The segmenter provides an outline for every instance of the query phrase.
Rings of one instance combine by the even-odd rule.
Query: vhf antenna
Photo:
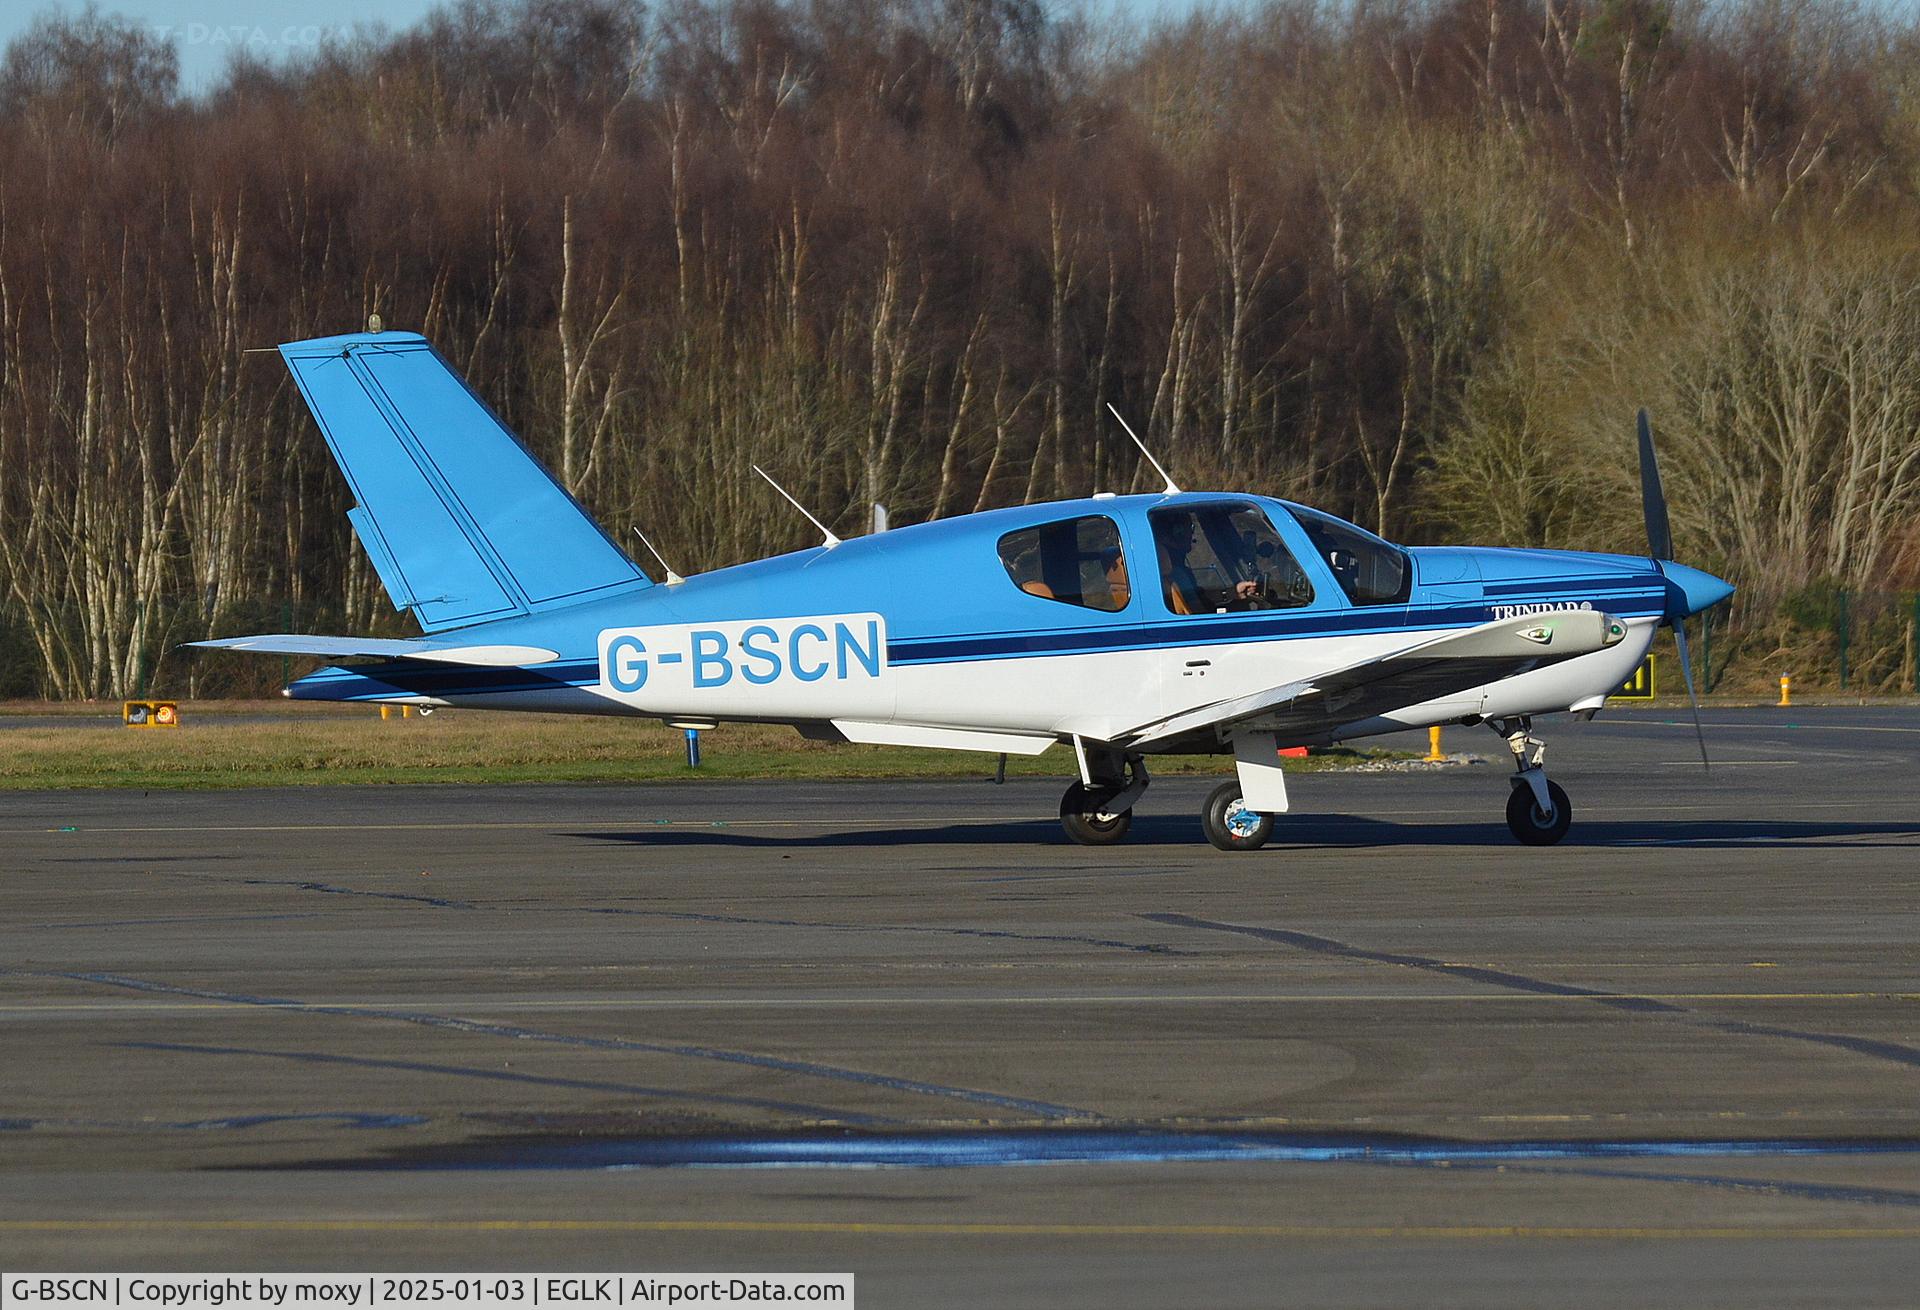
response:
[[[1165,481],[1164,495],[1180,494],[1182,490],[1155,457],[1144,441],[1137,435],[1114,405],[1108,401],[1107,407],[1148,461]]]
[[[685,579],[676,573],[646,535],[635,525],[632,529],[634,533],[665,571],[665,585],[672,586],[684,583]]]
[[[825,547],[830,549],[841,545],[843,541],[768,474],[756,464],[749,466],[823,534]]]

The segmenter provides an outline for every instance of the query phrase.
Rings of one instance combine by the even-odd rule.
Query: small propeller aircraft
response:
[[[689,728],[748,721],[790,724],[811,738],[1032,755],[1066,743],[1078,767],[1059,809],[1068,836],[1094,846],[1122,840],[1149,781],[1145,758],[1154,753],[1231,753],[1237,774],[1212,792],[1201,816],[1206,837],[1225,851],[1260,848],[1289,803],[1278,751],[1439,724],[1487,724],[1504,739],[1515,763],[1506,819],[1520,842],[1545,846],[1565,836],[1573,814],[1566,791],[1548,779],[1533,716],[1566,711],[1590,716],[1638,664],[1660,625],[1673,626],[1691,694],[1682,621],[1732,594],[1727,582],[1675,562],[1647,417],[1638,429],[1649,557],[1542,550],[1399,546],[1307,506],[1259,495],[1182,492],[1142,445],[1166,485],[1161,494],[1108,495],[974,513],[842,541],[820,524],[821,546],[686,578],[649,579],[542,468],[421,335],[378,331],[288,343],[279,349],[357,500],[348,518],[397,609],[411,612],[424,635],[405,639],[274,634],[193,643],[199,646],[354,661],[297,679],[285,693],[299,699],[638,716]]]

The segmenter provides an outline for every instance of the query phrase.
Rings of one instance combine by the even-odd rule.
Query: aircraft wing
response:
[[[430,640],[284,634],[260,635],[185,643],[192,647],[288,655],[310,655],[333,659],[355,658],[406,659],[435,663],[487,667],[519,667],[550,662],[560,658],[557,652],[543,648],[517,645],[437,643]]]
[[[1138,727],[1119,739],[1131,747],[1151,748],[1197,732],[1240,726],[1306,739],[1332,728],[1610,647],[1625,637],[1624,623],[1596,610],[1564,610],[1499,621],[1422,642],[1307,679],[1194,708]]]

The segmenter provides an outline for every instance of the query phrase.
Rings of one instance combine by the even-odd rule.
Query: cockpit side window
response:
[[[1151,511],[1149,516],[1161,573],[1162,599],[1172,614],[1207,614],[1301,607],[1312,603],[1314,593],[1309,580],[1261,510],[1245,504],[1204,504]]]
[[[1027,595],[1107,612],[1124,610],[1132,596],[1118,526],[1106,516],[1085,516],[1009,533],[999,539],[997,551],[1012,583]]]
[[[1289,507],[1352,603],[1358,606],[1404,603],[1410,596],[1411,574],[1407,555],[1401,549],[1349,523],[1299,507]]]

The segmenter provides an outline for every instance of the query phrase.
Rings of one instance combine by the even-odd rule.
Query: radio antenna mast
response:
[[[837,536],[768,474],[756,464],[749,466],[823,534],[823,545],[829,549],[842,545],[842,539]]]
[[[685,579],[672,568],[646,535],[635,525],[632,529],[634,533],[665,571],[665,585],[672,586],[684,583]]]
[[[1164,495],[1180,494],[1182,490],[1155,457],[1144,441],[1137,435],[1114,405],[1109,401],[1106,406],[1147,460],[1165,481]]]

